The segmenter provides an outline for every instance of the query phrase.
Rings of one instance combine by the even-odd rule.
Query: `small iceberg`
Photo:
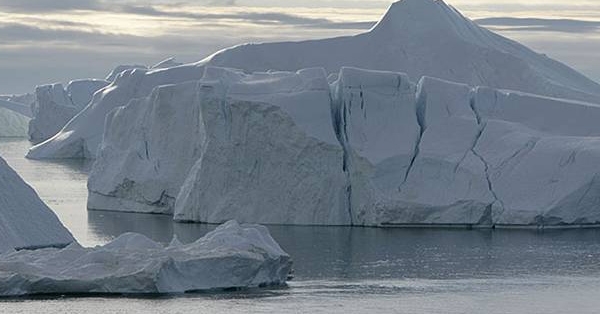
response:
[[[261,287],[283,285],[288,277],[292,264],[290,256],[280,248],[264,226],[256,225],[241,225],[234,221],[228,221],[192,244],[183,244],[176,239],[166,247],[140,234],[130,233],[123,234],[108,244],[91,248],[86,248],[74,243],[62,249],[51,248],[29,251],[10,252],[0,255],[0,296],[8,297],[45,294],[160,294],[221,289]]]

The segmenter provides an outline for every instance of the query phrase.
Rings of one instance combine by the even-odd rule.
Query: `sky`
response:
[[[221,49],[240,43],[307,39],[356,34],[368,30],[385,12],[392,1],[374,0],[145,0],[0,0],[0,94],[33,92],[35,85],[58,82],[67,83],[70,79],[87,78],[103,78],[118,64],[136,64],[151,65],[172,56],[181,62],[195,62]],[[491,29],[571,66],[600,83],[600,37],[600,1],[578,0],[531,0],[527,1],[507,0],[446,0],[466,16]]]

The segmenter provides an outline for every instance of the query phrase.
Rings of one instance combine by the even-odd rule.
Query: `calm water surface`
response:
[[[360,313],[371,312],[400,313],[600,313],[600,229],[546,231],[398,229],[269,226],[272,235],[293,258],[295,263],[295,278],[287,288],[148,298],[76,297],[32,298],[0,301],[0,313],[222,313]],[[86,211],[86,182],[90,164],[80,161],[41,162],[27,160],[23,157],[30,144],[26,140],[0,139],[0,155],[31,184],[82,244],[90,246],[104,243],[124,232],[132,231],[142,233],[158,241],[168,243],[175,233],[182,242],[192,242],[216,226],[193,224],[175,224],[166,216]]]

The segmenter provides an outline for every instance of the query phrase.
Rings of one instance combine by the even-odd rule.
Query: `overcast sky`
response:
[[[354,34],[367,30],[384,12],[392,1],[372,0],[195,0],[0,0],[0,94],[29,92],[38,84],[57,82],[67,82],[71,79],[91,77],[102,78],[117,64],[153,64],[172,56],[183,62],[197,61],[218,50],[238,43],[305,39]],[[500,33],[570,65],[595,80],[600,82],[600,8],[600,1],[573,0],[565,1],[447,0],[467,16]]]

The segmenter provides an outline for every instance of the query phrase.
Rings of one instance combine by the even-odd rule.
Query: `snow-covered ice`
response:
[[[7,163],[0,156],[0,253],[17,249],[37,248],[54,246],[59,247],[65,246],[75,241],[68,230],[64,227],[56,216],[42,201],[31,187],[27,185]]]
[[[133,294],[177,293],[206,290],[260,287],[285,284],[291,269],[292,260],[273,239],[265,227],[257,225],[241,225],[234,221],[229,221],[193,243],[184,245],[175,239],[169,246],[165,247],[140,234],[128,233],[122,235],[106,245],[92,248],[84,248],[75,243],[63,249],[47,249],[13,252],[0,255],[0,296],[16,296],[42,294],[79,294],[88,293]]]
[[[103,80],[89,79],[84,80],[75,80],[70,82],[65,89],[61,83],[38,86],[35,91],[35,101],[32,106],[33,110],[33,119],[30,121],[28,134],[31,141],[35,143],[43,142],[57,133],[76,115],[87,106],[95,92],[107,86],[109,82]]]
[[[182,83],[189,80],[199,80],[205,66],[225,67],[241,69],[249,73],[269,70],[296,71],[303,68],[324,67],[328,74],[339,72],[340,68],[346,66],[377,70],[404,72],[414,83],[424,76],[430,76],[474,86],[485,86],[522,91],[547,96],[600,103],[600,85],[565,65],[533,51],[522,45],[480,27],[440,0],[403,0],[393,4],[375,27],[368,32],[352,36],[296,42],[286,42],[242,45],[222,50],[196,63],[176,66],[170,68],[119,72],[135,66],[124,66],[114,71],[107,79],[119,81],[100,95],[86,111],[79,116],[54,138],[33,148],[28,156],[32,158],[95,158],[103,131],[103,119],[113,108],[127,104],[131,99],[147,97],[152,89],[160,85]]]

